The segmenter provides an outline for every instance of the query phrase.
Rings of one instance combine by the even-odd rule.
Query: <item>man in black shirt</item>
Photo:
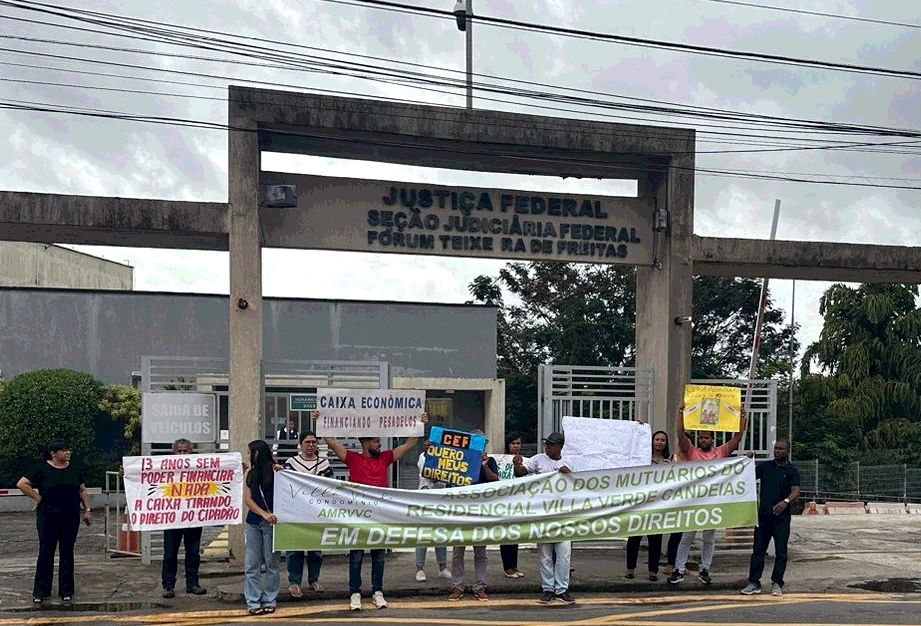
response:
[[[181,543],[185,544],[185,556],[184,563],[185,571],[186,593],[197,595],[203,595],[208,592],[199,585],[200,552],[201,548],[202,526],[164,530],[164,551],[161,574],[164,598],[175,598],[175,586],[177,578],[178,562],[178,554]],[[174,454],[183,455],[193,453],[193,445],[191,441],[183,437],[174,441],[172,448]]]
[[[781,597],[787,560],[787,544],[789,539],[791,515],[789,505],[797,499],[800,493],[800,476],[798,471],[789,461],[789,444],[783,440],[777,440],[774,445],[774,460],[760,463],[756,466],[756,478],[761,480],[759,504],[759,524],[755,531],[748,583],[740,593],[750,595],[761,593],[760,579],[763,571],[765,555],[769,544],[773,538],[775,549],[775,560],[771,578],[772,582],[772,595]]]

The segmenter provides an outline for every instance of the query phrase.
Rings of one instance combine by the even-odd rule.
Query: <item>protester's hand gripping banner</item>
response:
[[[478,483],[482,462],[482,457],[487,441],[484,435],[444,429],[436,426],[431,428],[429,439],[430,447],[426,452],[425,462],[422,469],[422,477],[453,486],[466,486]]]
[[[237,453],[217,454],[188,454],[152,456],[124,457],[123,462],[127,512],[131,530],[150,531],[192,527],[240,524],[242,520],[243,488],[243,469],[241,455]]]
[[[278,519],[274,535],[274,550],[303,550],[393,548],[539,542],[605,540],[641,535],[757,525],[757,514],[754,461],[744,457],[705,462],[661,465],[586,472],[537,474],[515,480],[439,490],[400,490],[379,488],[287,471],[275,475],[274,507]]]
[[[425,427],[420,418],[425,411],[425,391],[378,389],[353,389],[319,388],[317,392],[317,409],[319,416],[316,421],[315,428],[318,437],[423,437]]]
[[[684,426],[686,430],[705,431],[738,432],[741,426],[741,391],[738,387],[722,386],[686,385],[684,399]]]
[[[500,480],[509,480],[515,478],[514,471],[514,465],[513,460],[516,455],[508,454],[493,454],[489,456],[495,460],[498,468],[498,475]],[[529,457],[522,456],[522,462],[526,461]]]

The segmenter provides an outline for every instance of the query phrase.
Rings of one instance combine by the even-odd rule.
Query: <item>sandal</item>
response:
[[[313,582],[310,586],[312,590],[316,593],[321,593],[325,592],[325,588],[317,582]]]
[[[252,616],[256,616],[261,615],[265,612],[263,608],[261,607],[254,607],[256,608],[252,608],[248,609],[248,614]]]
[[[291,597],[297,599],[302,599],[304,596],[302,588],[298,584],[290,585],[288,590]]]
[[[517,579],[519,576],[517,572],[511,571],[513,572],[506,571],[504,574],[506,578],[513,579]]]
[[[65,604],[71,604],[73,600],[73,596],[63,596],[61,601]]]
[[[266,606],[262,607],[262,613],[265,614],[270,614],[275,612],[276,610],[276,606]]]
[[[624,577],[627,579],[633,579],[635,578],[635,574],[633,570],[629,570],[625,573]]]
[[[658,574],[656,573],[650,572],[649,575],[649,580],[652,581],[657,581],[658,579]]]
[[[41,597],[33,597],[32,600],[33,605],[37,606],[41,606],[43,603],[43,598]]]

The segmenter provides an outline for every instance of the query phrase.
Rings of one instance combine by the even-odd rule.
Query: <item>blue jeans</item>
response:
[[[538,544],[539,552],[539,568],[542,590],[552,592],[557,595],[567,592],[569,585],[571,554],[571,541],[562,541],[564,542]]]
[[[202,531],[202,527],[192,527],[194,528],[171,529],[164,531],[164,553],[161,574],[163,589],[174,589],[177,579],[179,545],[184,542],[185,546],[184,568],[185,572],[185,584],[187,589],[198,586],[199,581],[200,554]]]
[[[289,585],[301,585],[303,581],[303,577],[305,557],[305,551],[286,551],[286,561]],[[323,561],[322,551],[306,551],[307,573],[307,582],[309,586],[318,581]]]
[[[365,550],[350,550],[349,555],[349,594],[360,593],[362,584],[361,573],[363,558]],[[370,552],[372,561],[371,570],[371,574],[372,592],[377,591],[383,591],[384,562],[385,550],[381,549],[371,549]]]
[[[278,552],[273,552],[273,526],[262,519],[258,525],[245,523],[244,597],[249,609],[264,607],[275,607],[278,596],[280,581],[280,556]],[[266,570],[265,581],[262,585],[261,567],[264,563]]]

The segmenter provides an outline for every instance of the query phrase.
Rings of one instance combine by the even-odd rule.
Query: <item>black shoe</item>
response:
[[[555,594],[551,591],[544,591],[541,596],[538,600],[538,603],[546,605],[550,603],[554,600]]]
[[[712,584],[712,580],[707,569],[701,569],[698,574],[698,578],[703,584],[708,585]]]
[[[678,584],[684,581],[685,578],[683,573],[679,572],[676,568],[666,581],[670,584]]]
[[[197,595],[203,595],[207,593],[206,589],[205,589],[198,585],[195,585],[190,587],[186,587],[186,593]]]
[[[560,602],[568,605],[575,604],[576,600],[571,596],[568,591],[556,595],[555,599]]]
[[[164,598],[173,598],[175,597],[175,593],[173,588],[171,587],[167,587],[166,589],[165,587],[162,596]]]

